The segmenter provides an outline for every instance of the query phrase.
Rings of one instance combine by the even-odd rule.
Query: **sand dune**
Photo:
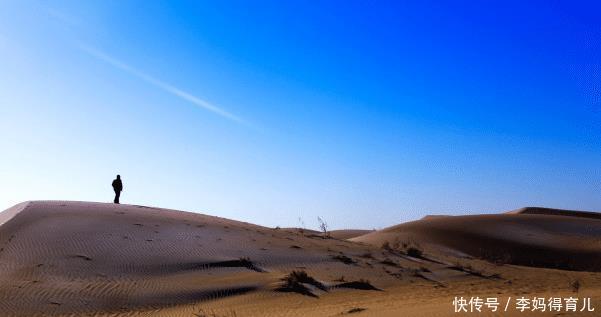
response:
[[[374,245],[381,245],[387,242],[393,246],[398,247],[404,243],[418,241],[425,247],[439,247],[496,262],[561,269],[597,271],[601,271],[601,220],[598,213],[538,208],[524,208],[519,210],[503,214],[438,217],[429,217],[416,221],[402,224],[352,239],[352,241],[368,243]]]
[[[547,264],[544,252],[551,249],[571,258],[584,269],[589,267],[581,257],[599,254],[600,221],[586,218],[549,215],[513,214],[435,218],[400,225],[379,231],[343,230],[331,233],[336,237],[325,239],[316,233],[264,227],[207,215],[141,206],[82,202],[40,201],[23,203],[0,213],[0,316],[213,316],[334,316],[352,313],[358,316],[452,316],[452,296],[463,294],[539,294],[553,291],[557,294],[571,294],[570,282],[576,279],[583,281],[582,293],[591,294],[597,304],[601,279],[596,273],[576,272],[498,265],[471,258],[465,254],[477,256],[482,248],[510,251],[521,259],[534,249],[535,264]],[[418,255],[408,252],[403,240],[422,247]],[[588,261],[597,269],[597,261]]]
[[[512,211],[506,213],[511,214],[530,214],[553,215],[562,216],[579,217],[595,219],[601,220],[601,213],[596,212],[584,211],[569,210],[557,209],[538,207],[526,207],[522,208]]]
[[[325,263],[333,269],[347,265],[331,257],[339,251],[357,247],[350,242],[312,237],[211,216],[140,206],[77,202],[30,202],[13,207],[2,214],[3,219],[9,219],[0,228],[0,312],[28,316],[44,311],[55,313],[103,311],[117,312],[123,307],[145,310],[155,307],[192,303],[265,289],[296,268],[317,267]],[[43,308],[32,304],[36,302],[47,303]]]

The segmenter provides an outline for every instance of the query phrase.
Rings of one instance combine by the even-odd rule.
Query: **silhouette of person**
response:
[[[119,200],[121,192],[123,189],[123,185],[121,180],[120,175],[117,175],[115,180],[113,180],[112,185],[113,188],[115,193],[114,203],[118,204],[120,203]]]

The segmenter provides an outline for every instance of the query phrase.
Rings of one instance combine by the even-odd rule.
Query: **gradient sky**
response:
[[[432,214],[494,213],[530,205],[601,211],[601,5],[594,2],[564,1],[402,1],[60,1],[0,0],[0,210],[30,199],[112,201],[111,180],[120,172],[125,185],[122,202],[200,212],[271,226],[299,226],[299,216],[307,227],[317,227],[316,216],[321,216],[334,228],[380,228]]]

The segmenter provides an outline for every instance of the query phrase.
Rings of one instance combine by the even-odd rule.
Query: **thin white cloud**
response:
[[[134,76],[167,92],[206,110],[210,111],[223,117],[238,123],[249,126],[248,122],[235,115],[228,112],[212,104],[193,95],[174,86],[157,79],[146,74],[118,60],[99,50],[86,45],[80,44],[79,48],[93,57],[105,62]]]
[[[66,26],[66,27],[71,28],[79,27],[81,25],[81,21],[72,16],[68,15],[61,11],[57,10],[53,8],[46,8],[47,15],[56,20],[57,20]]]

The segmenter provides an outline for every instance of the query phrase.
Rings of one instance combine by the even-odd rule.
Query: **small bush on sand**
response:
[[[381,248],[384,250],[388,251],[392,251],[392,249],[390,245],[389,241],[384,241],[386,242],[382,243]]]
[[[355,260],[343,254],[339,254],[339,255],[332,256],[332,258],[341,262],[348,265],[354,264],[358,263]]]
[[[487,274],[482,270],[474,268],[471,264],[462,264],[458,262],[457,261],[454,265],[446,267],[449,269],[462,272],[471,275],[487,279],[502,279],[501,275],[498,273],[491,274],[489,275]]]
[[[283,283],[280,287],[275,290],[285,292],[294,292],[313,297],[317,297],[305,284],[311,285],[321,290],[327,291],[326,286],[321,283],[310,276],[304,271],[300,270],[301,271],[293,271],[282,279]]]
[[[388,258],[384,258],[386,259],[380,261],[380,263],[385,265],[395,267],[399,267],[399,264]]]
[[[318,216],[317,218],[319,225],[320,230],[322,231],[324,239],[325,238],[329,238],[330,236],[328,229],[329,227],[326,221],[320,217]]]
[[[406,254],[409,256],[417,258],[421,258],[423,255],[423,251],[417,247],[415,246],[411,246],[406,249]]]
[[[264,270],[259,267],[252,261],[251,261],[249,257],[241,257],[236,261],[228,261],[222,262],[220,263],[224,266],[231,266],[236,267],[234,266],[244,267],[250,270],[253,270],[259,272],[265,272]]]
[[[357,281],[346,282],[336,285],[336,287],[345,288],[349,288],[361,290],[379,290],[381,289],[377,288],[371,284],[369,280],[363,279],[361,279]]]
[[[410,241],[405,241],[401,243],[400,241],[395,241],[392,245],[389,241],[385,241],[381,246],[382,249],[392,253],[397,252],[401,252],[409,256],[417,258],[422,258],[424,254],[423,253],[422,249],[417,242],[412,240],[408,240]]]

